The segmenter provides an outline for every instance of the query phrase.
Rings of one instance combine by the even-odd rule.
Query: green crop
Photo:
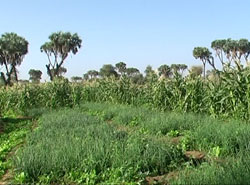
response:
[[[136,182],[144,179],[146,175],[153,174],[163,174],[169,172],[174,161],[181,161],[183,157],[182,151],[169,143],[153,140],[138,133],[131,133],[129,134],[125,131],[118,130],[111,125],[96,118],[87,115],[76,109],[72,110],[66,109],[61,111],[44,114],[40,120],[40,126],[27,138],[27,142],[25,146],[18,154],[15,158],[15,164],[18,174],[15,180],[19,180],[23,183],[28,182],[43,182],[49,179],[46,183],[61,182],[61,178],[67,181],[71,180],[77,182],[87,183],[89,180],[94,183],[109,182],[114,180],[120,183],[125,182]]]
[[[28,109],[35,108],[44,107],[48,108],[73,107],[85,102],[104,102],[124,104],[138,106],[146,106],[155,109],[167,111],[184,112],[190,112],[208,114],[217,117],[228,117],[246,120],[250,119],[250,76],[247,68],[242,71],[221,72],[219,80],[215,81],[204,80],[198,77],[194,78],[188,77],[184,78],[178,75],[170,79],[163,81],[153,80],[142,85],[135,85],[130,79],[122,78],[119,80],[111,78],[99,79],[95,82],[82,84],[76,83],[71,83],[66,80],[57,80],[49,83],[41,84],[36,84],[16,85],[12,87],[4,88],[0,88],[0,110],[3,115],[16,114],[24,114]]]

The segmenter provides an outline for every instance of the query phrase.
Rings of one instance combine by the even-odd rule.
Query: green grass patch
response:
[[[40,127],[28,137],[26,145],[18,154],[15,159],[15,164],[19,173],[18,179],[21,183],[30,182],[51,183],[55,182],[68,183],[72,182],[81,183],[101,183],[114,182],[119,183],[140,182],[144,180],[145,176],[150,175],[164,174],[170,171],[179,163],[184,160],[182,151],[175,146],[165,142],[157,141],[145,137],[139,133],[129,134],[123,131],[120,131],[103,121],[92,116],[84,114],[78,109],[71,110],[66,109],[61,111],[44,114],[40,120]]]
[[[169,184],[180,184],[193,185],[214,184],[218,184],[216,185],[225,184],[249,184],[250,180],[250,156],[248,155],[243,155],[241,154],[234,158],[228,158],[223,162],[220,163],[220,165],[217,163],[204,163],[198,167],[196,168],[190,167],[185,169],[179,173],[178,178],[172,179],[171,183]]]
[[[146,183],[145,178],[151,176],[163,176],[173,171],[178,172],[175,178],[170,179],[165,183],[176,184],[226,184],[230,182],[248,184],[250,166],[246,159],[250,159],[249,151],[250,141],[250,125],[240,121],[215,119],[205,115],[189,114],[180,114],[172,112],[162,112],[142,107],[135,107],[127,105],[123,105],[96,103],[85,103],[74,109],[65,109],[44,113],[39,120],[39,127],[32,133],[28,137],[25,147],[20,150],[15,158],[16,178],[16,183],[36,183],[51,184],[55,183],[74,184],[95,184],[112,183],[123,184]],[[201,159],[190,158],[185,155],[188,151],[201,152],[206,155]]]
[[[212,154],[217,153],[213,150],[219,150],[216,155],[233,155],[239,152],[248,152],[250,144],[250,126],[244,122],[235,120],[223,120],[212,118],[208,116],[188,113],[184,114],[169,112],[161,112],[140,107],[135,107],[123,105],[119,105],[98,103],[88,103],[81,105],[80,109],[85,112],[98,117],[104,120],[112,121],[116,124],[124,125],[129,127],[132,129],[137,129],[143,132],[151,135],[175,137],[179,136],[183,136],[182,143],[183,147],[190,150],[202,150]]]

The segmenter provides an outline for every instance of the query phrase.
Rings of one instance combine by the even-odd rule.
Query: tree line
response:
[[[242,71],[244,68],[249,66],[249,62],[248,60],[250,52],[250,42],[246,39],[233,40],[231,39],[220,39],[218,40],[214,40],[211,44],[211,48],[215,51],[215,55],[219,60],[222,67],[222,71],[227,72],[234,70]],[[216,72],[217,74],[221,71],[216,67],[215,63],[215,59],[212,54],[212,53],[208,48],[204,47],[195,47],[193,51],[193,55],[196,59],[200,59],[203,65],[203,76],[205,79],[206,75],[206,64],[208,64],[212,67],[212,71]]]
[[[127,67],[127,64],[123,62],[117,62],[114,67],[112,64],[104,64],[100,70],[99,71],[95,70],[90,70],[86,73],[83,76],[83,78],[76,76],[74,76],[70,79],[75,82],[83,80],[87,81],[92,81],[98,78],[112,77],[117,78],[126,77],[131,79],[133,83],[142,84],[152,78],[157,78],[164,79],[171,78],[171,77],[174,73],[178,73],[179,75],[183,75],[183,73],[188,67],[187,65],[183,64],[173,64],[170,66],[165,64],[160,66],[160,67],[155,70],[149,64],[144,71],[145,75],[145,77],[138,69],[134,67]]]
[[[220,40],[215,40],[210,44],[215,53],[215,57],[214,57],[209,49],[205,47],[195,47],[193,50],[193,56],[202,62],[202,66],[192,66],[188,71],[190,76],[201,76],[203,72],[203,78],[205,79],[209,76],[216,76],[221,72],[214,62],[216,56],[220,62],[222,67],[222,71],[227,72],[234,70],[243,70],[244,66],[248,66],[248,59],[250,52],[250,42],[246,39],[233,40],[231,39],[218,39]],[[136,68],[132,67],[127,67],[126,63],[120,62],[114,65],[105,63],[99,71],[94,70],[90,70],[81,77],[78,76],[74,76],[70,79],[75,82],[90,80],[106,77],[112,77],[119,78],[123,76],[131,78],[133,82],[141,84],[151,78],[167,79],[177,74],[183,77],[184,71],[188,69],[187,64],[182,64],[162,65],[154,71],[150,65],[144,70],[145,76]],[[48,62],[45,66],[47,70],[47,74],[52,82],[56,78],[62,77],[68,70],[62,66],[65,62],[65,61],[70,54],[76,55],[82,46],[82,41],[77,33],[63,32],[61,31],[53,33],[48,37],[49,41],[45,42],[40,48],[41,52],[47,54]],[[2,68],[0,72],[1,81],[7,86],[19,81],[18,76],[18,71],[17,67],[21,65],[25,56],[28,52],[28,41],[15,33],[5,33],[0,38],[0,64]],[[30,80],[35,83],[39,83],[42,75],[41,70],[31,69],[29,72]],[[205,71],[208,63],[212,69],[212,70]]]

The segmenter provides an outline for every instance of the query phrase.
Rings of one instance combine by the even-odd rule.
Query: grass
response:
[[[235,120],[221,120],[212,118],[204,115],[190,114],[182,114],[170,112],[161,112],[144,108],[121,105],[115,105],[95,103],[87,103],[80,106],[82,110],[92,115],[96,115],[100,117],[104,120],[112,120],[116,123],[133,127],[136,126],[141,130],[151,135],[168,136],[172,133],[176,133],[181,136],[186,137],[189,141],[191,149],[210,151],[214,147],[218,147],[222,149],[221,153],[232,154],[232,155],[242,151],[248,152],[250,144],[250,126],[244,122]]]
[[[37,130],[28,137],[26,145],[19,153],[15,160],[15,164],[19,172],[24,174],[25,178],[22,179],[22,183],[29,182],[37,182],[46,183],[59,182],[63,183],[78,182],[87,183],[87,179],[84,175],[90,178],[92,173],[91,183],[96,183],[113,182],[120,183],[139,182],[144,180],[145,176],[150,175],[163,174],[168,172],[173,168],[173,164],[184,160],[182,151],[175,146],[167,143],[150,139],[138,133],[129,134],[123,131],[117,130],[109,124],[89,115],[83,114],[79,109],[72,110],[66,109],[58,112],[54,112],[46,114],[40,119],[41,125]],[[45,177],[49,177],[49,182],[43,180]],[[71,175],[77,172],[81,172],[79,175]]]
[[[224,184],[249,184],[250,174],[250,170],[249,155],[245,156],[239,154],[236,158],[232,158],[223,164],[219,165],[215,163],[204,163],[200,166],[197,168],[186,169],[180,173],[178,178],[171,181],[171,184],[185,184],[189,185],[190,184],[194,185],[201,184],[219,184],[217,185]]]
[[[250,169],[249,162],[243,158],[247,159],[250,157],[249,153],[250,139],[250,125],[244,122],[235,120],[221,120],[212,118],[204,115],[167,113],[128,106],[92,103],[82,105],[82,110],[98,116],[105,120],[107,118],[112,118],[115,124],[119,124],[128,126],[133,129],[136,129],[150,135],[155,135],[159,137],[180,136],[182,137],[178,145],[184,152],[188,150],[203,151],[206,153],[206,161],[197,167],[192,164],[180,169],[181,172],[177,181],[172,181],[172,183],[183,184],[205,184],[203,183],[222,184],[244,184],[249,183],[249,177],[248,173]],[[217,164],[216,159],[221,160],[226,162]],[[134,120],[136,120],[136,124],[134,124]]]
[[[17,154],[14,159],[16,170],[15,182],[19,183],[66,184],[102,184],[107,183],[126,184],[147,183],[146,177],[163,176],[174,171],[179,174],[163,183],[178,184],[249,184],[249,167],[250,125],[240,121],[217,119],[203,115],[191,114],[180,114],[172,112],[161,112],[143,107],[134,107],[127,105],[123,105],[96,103],[85,103],[76,108],[48,112],[36,110],[30,113],[41,115],[38,128],[28,136],[26,144]],[[200,159],[187,157],[186,153],[192,151],[205,153],[205,158]],[[175,143],[171,141],[175,139],[180,139]]]

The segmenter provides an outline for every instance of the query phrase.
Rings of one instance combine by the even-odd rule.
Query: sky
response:
[[[195,59],[192,55],[193,48],[199,46],[210,48],[211,42],[216,39],[230,38],[235,39],[246,38],[250,40],[250,0],[1,0],[0,23],[0,35],[6,32],[14,32],[23,37],[29,42],[29,51],[20,67],[18,67],[20,79],[29,79],[28,73],[30,69],[40,69],[43,73],[43,80],[49,80],[45,66],[48,62],[46,55],[40,52],[40,46],[48,41],[48,37],[51,33],[59,31],[68,31],[72,33],[77,33],[83,41],[81,50],[75,55],[70,55],[66,60],[64,65],[67,69],[66,77],[77,76],[83,76],[83,74],[92,69],[99,70],[103,64],[115,64],[121,61],[125,62],[128,67],[137,67],[142,73],[148,64],[156,68],[163,64],[184,63],[189,66],[202,64],[201,62]]]

